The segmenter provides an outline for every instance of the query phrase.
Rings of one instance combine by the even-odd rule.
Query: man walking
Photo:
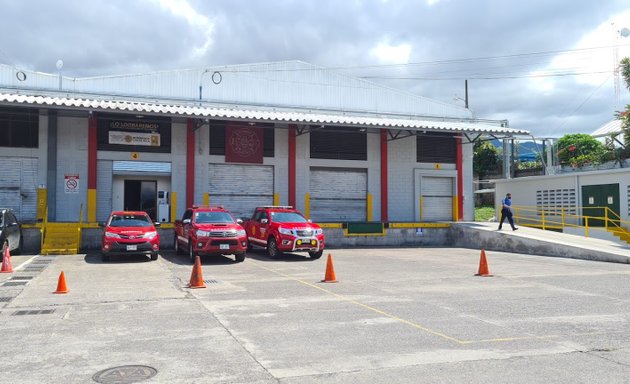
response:
[[[502,204],[500,224],[499,225],[498,230],[502,230],[502,225],[506,217],[507,217],[508,221],[510,224],[513,230],[519,229],[515,227],[512,215],[511,206],[512,205],[511,198],[511,194],[507,192],[505,199],[502,200]]]

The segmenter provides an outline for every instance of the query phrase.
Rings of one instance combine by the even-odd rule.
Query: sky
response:
[[[56,62],[63,59],[63,75],[74,77],[114,75],[172,69],[291,60],[299,60],[325,67],[332,67],[350,75],[440,101],[464,106],[465,80],[468,80],[469,107],[476,118],[508,120],[511,127],[530,131],[536,137],[559,137],[571,133],[590,133],[614,118],[614,113],[630,103],[630,94],[622,78],[615,76],[615,60],[630,56],[630,37],[621,32],[630,30],[630,3],[626,0],[365,0],[90,0],[0,0],[0,63],[43,72],[57,73]]]

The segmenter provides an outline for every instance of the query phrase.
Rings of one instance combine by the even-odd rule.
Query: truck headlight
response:
[[[238,229],[236,233],[237,237],[246,236],[246,231],[243,229],[239,230]]]
[[[105,237],[112,238],[121,238],[119,234],[111,232],[107,232],[107,231],[104,233]]]
[[[196,233],[197,237],[208,237],[210,236],[210,232],[209,231],[201,230],[197,230]]]
[[[279,230],[279,231],[281,234],[292,235],[293,233],[293,231],[291,229],[285,228],[280,227]]]
[[[157,232],[155,231],[151,231],[153,232],[148,232],[144,234],[144,238],[148,239],[152,239],[156,237],[157,236]]]

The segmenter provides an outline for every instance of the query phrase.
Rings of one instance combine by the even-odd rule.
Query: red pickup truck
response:
[[[207,255],[234,254],[236,263],[244,261],[247,248],[247,241],[246,232],[240,224],[241,220],[235,220],[232,214],[221,206],[205,207],[194,206],[186,210],[181,220],[175,220],[175,238],[174,245],[177,253],[187,253],[190,259],[194,263],[196,255]]]
[[[322,229],[316,224],[307,219],[297,210],[290,206],[265,206],[256,208],[251,219],[245,220],[242,224],[247,234],[250,249],[253,245],[266,248],[268,255],[273,258],[278,256],[285,252],[307,251],[310,257],[316,259],[321,257],[325,246],[325,239]]]

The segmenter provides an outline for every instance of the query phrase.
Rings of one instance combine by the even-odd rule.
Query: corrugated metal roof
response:
[[[41,106],[79,110],[151,114],[195,118],[220,119],[250,121],[351,126],[398,129],[407,130],[428,130],[518,135],[528,135],[529,131],[501,127],[499,123],[481,122],[466,120],[455,121],[446,119],[442,120],[387,115],[385,116],[367,113],[344,114],[320,113],[292,110],[281,110],[266,108],[227,108],[167,102],[161,103],[142,102],[130,100],[110,100],[34,95],[12,94],[0,93],[0,103],[9,104],[19,104],[29,106]]]
[[[75,97],[79,95],[107,95],[111,97],[169,100],[201,101],[218,105],[246,105],[304,109],[313,108],[340,111],[352,111],[406,115],[440,116],[451,118],[472,118],[472,112],[461,106],[432,99],[352,76],[340,68],[326,68],[299,61],[278,62],[217,66],[187,69],[179,69],[110,76],[72,77],[36,72],[0,64],[0,85],[8,89],[29,90],[35,93],[62,91]]]
[[[591,136],[596,137],[609,136],[613,134],[622,133],[621,120],[615,119],[603,125],[591,134]]]

